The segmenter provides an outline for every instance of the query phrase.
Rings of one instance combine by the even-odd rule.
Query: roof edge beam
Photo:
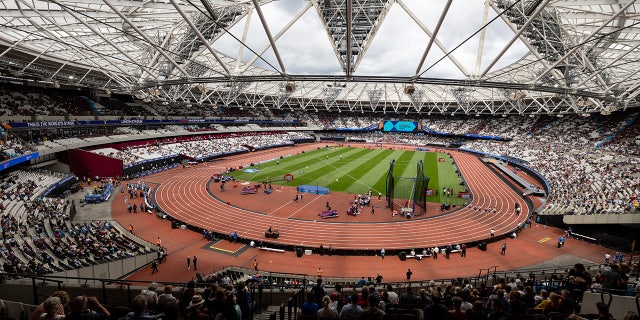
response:
[[[481,32],[480,31],[480,36],[477,54],[476,61],[475,74],[477,75],[480,71],[481,64],[482,60],[482,54],[484,49],[484,45],[486,33],[487,28],[483,28]],[[482,25],[484,26],[487,25],[488,15],[489,8],[490,6],[488,2],[485,2],[484,6],[483,15]]]
[[[351,75],[352,55],[352,43],[353,45],[352,36],[352,23],[353,15],[352,0],[346,0],[346,39],[347,43],[346,44],[346,68],[345,72],[347,76],[347,81]]]

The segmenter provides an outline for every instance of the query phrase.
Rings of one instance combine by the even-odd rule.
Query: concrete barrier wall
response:
[[[635,311],[637,314],[640,310],[637,310],[635,302],[635,297],[613,295],[610,307],[610,313],[613,315],[615,319],[623,319],[624,315],[627,311]],[[582,307],[580,313],[587,314],[597,314],[596,303],[602,301],[602,297],[604,298],[604,302],[608,303],[609,296],[606,294],[601,297],[600,293],[585,292],[583,299]]]
[[[593,215],[563,215],[563,222],[570,225],[577,224],[640,224],[640,214],[595,214]],[[632,212],[636,212],[633,209]]]
[[[68,270],[50,274],[52,276],[89,278],[112,279],[117,279],[149,263],[158,257],[156,253],[148,253],[143,255],[139,255],[132,257],[100,264],[77,269]],[[99,284],[101,281],[93,280],[87,280],[75,279],[67,281],[68,283],[89,284]]]

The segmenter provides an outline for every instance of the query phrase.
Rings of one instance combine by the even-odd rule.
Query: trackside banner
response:
[[[117,126],[122,125],[141,125],[152,124],[161,125],[193,123],[267,123],[302,123],[302,120],[277,120],[279,119],[269,120],[239,119],[164,119],[160,120],[152,119],[124,119],[122,120],[79,120],[57,121],[45,121],[23,122],[7,122],[2,125],[7,129],[21,129],[28,128],[51,127],[91,126],[113,125]]]
[[[35,152],[13,158],[10,159],[0,163],[0,171],[2,171],[9,168],[22,163],[39,157],[39,152]]]

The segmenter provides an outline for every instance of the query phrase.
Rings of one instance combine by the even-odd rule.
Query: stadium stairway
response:
[[[85,96],[80,96],[81,99],[85,100],[91,109],[94,113],[94,114],[99,116],[102,115],[101,109],[102,110],[105,108],[95,102],[91,99]]]
[[[280,307],[278,306],[268,306],[262,313],[255,315],[254,314],[253,320],[271,320],[277,319],[281,318],[279,313]],[[275,318],[271,319],[273,313],[274,315],[275,313]],[[286,307],[285,309],[285,320],[286,318]]]
[[[140,108],[144,109],[146,112],[146,114],[149,114],[154,116],[158,116],[160,115],[158,112],[158,111],[151,107],[146,105],[138,105],[136,104],[137,107]]]
[[[12,248],[12,252],[16,258],[17,257],[21,262],[21,263],[25,264],[25,265],[29,263],[29,259],[26,257],[24,255],[22,251],[23,250],[19,250],[18,247],[10,247]],[[21,241],[18,241],[18,238],[16,238],[16,243],[19,247],[21,245]]]
[[[625,123],[615,130],[615,132],[608,136],[603,139],[603,140],[596,144],[595,149],[597,150],[608,142],[614,139],[618,134],[631,125],[637,120],[638,114],[636,113],[628,120]]]
[[[596,128],[599,134],[604,134],[605,132],[605,131],[597,116],[593,115],[591,115],[591,117],[594,121]]]

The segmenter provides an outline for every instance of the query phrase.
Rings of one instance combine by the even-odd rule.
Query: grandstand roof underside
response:
[[[31,79],[52,86],[66,85],[96,88],[107,92],[129,93],[148,102],[182,105],[233,105],[290,109],[431,114],[568,114],[605,113],[640,106],[640,24],[639,5],[630,0],[489,0],[479,5],[473,2],[394,0],[144,0],[0,0],[0,79]]]

